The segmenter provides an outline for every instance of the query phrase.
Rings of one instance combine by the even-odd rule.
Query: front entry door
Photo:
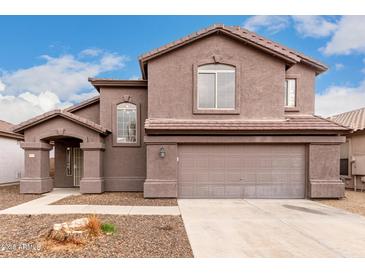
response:
[[[73,151],[73,180],[74,186],[79,187],[80,185],[80,181],[83,174],[83,154],[81,149],[77,147],[74,147],[72,151]]]

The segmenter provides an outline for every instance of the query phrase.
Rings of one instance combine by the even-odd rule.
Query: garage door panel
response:
[[[305,191],[305,147],[302,145],[183,145],[179,147],[178,192],[179,197],[188,198],[303,198]]]

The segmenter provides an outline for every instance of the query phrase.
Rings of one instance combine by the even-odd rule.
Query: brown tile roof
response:
[[[12,128],[14,125],[8,122],[1,120],[0,121],[0,136],[12,138],[20,140],[23,139],[23,135],[15,133],[12,130]]]
[[[360,108],[362,109],[359,109],[335,115],[329,118],[331,120],[337,123],[347,127],[351,128],[355,131],[361,130],[365,129],[365,108]]]
[[[170,43],[139,56],[140,64],[143,75],[145,76],[145,65],[147,61],[160,55],[175,49],[186,44],[203,37],[219,31],[239,39],[243,40],[247,43],[276,55],[284,59],[291,64],[302,62],[310,65],[315,68],[317,73],[325,72],[327,69],[326,65],[310,57],[263,37],[246,29],[236,26],[226,26],[222,24],[216,24],[203,29]]]
[[[22,132],[27,128],[29,128],[55,117],[60,116],[77,123],[81,125],[91,129],[105,135],[109,133],[111,131],[107,129],[98,124],[94,123],[94,122],[82,117],[73,114],[67,111],[63,110],[56,109],[45,113],[30,119],[15,126],[13,129],[14,132]]]
[[[229,131],[308,131],[334,131],[347,132],[351,131],[349,128],[345,127],[321,117],[317,116],[289,116],[282,120],[256,120],[258,121],[250,120],[199,120],[159,119],[147,119],[145,123],[145,130],[200,130],[204,131],[208,130]]]
[[[77,110],[81,109],[90,105],[96,103],[100,101],[100,95],[93,97],[89,99],[83,101],[79,103],[69,107],[63,110],[66,111],[71,112],[71,113]]]

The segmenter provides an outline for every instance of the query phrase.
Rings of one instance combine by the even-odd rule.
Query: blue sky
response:
[[[56,107],[64,107],[97,94],[87,82],[87,77],[106,77],[126,79],[134,79],[140,77],[138,56],[148,51],[215,23],[246,27],[267,37],[322,61],[329,66],[329,71],[318,77],[316,85],[317,103],[316,112],[324,116],[365,106],[364,60],[365,56],[365,17],[358,16],[195,16],[0,16],[1,33],[0,46],[0,118],[16,123]],[[18,110],[15,114],[14,107]]]

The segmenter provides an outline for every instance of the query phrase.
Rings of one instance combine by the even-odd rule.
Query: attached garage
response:
[[[242,144],[238,145],[178,145],[178,197],[183,198],[305,198],[305,192],[306,170],[305,163],[305,145],[282,145],[276,144],[264,145]]]

